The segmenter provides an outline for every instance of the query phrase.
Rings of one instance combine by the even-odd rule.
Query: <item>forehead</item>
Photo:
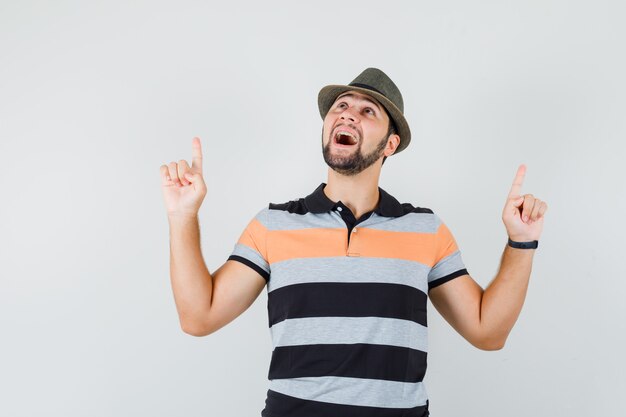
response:
[[[339,95],[335,100],[336,101],[346,96],[350,96],[357,99],[370,102],[371,103],[380,108],[381,108],[380,103],[375,99],[373,97],[366,94],[361,93],[354,90],[349,90]]]

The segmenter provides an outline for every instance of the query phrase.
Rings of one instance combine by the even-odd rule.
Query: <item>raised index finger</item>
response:
[[[515,198],[521,196],[521,189],[526,170],[526,166],[522,163],[518,168],[517,172],[515,177],[509,194],[509,198]]]
[[[202,152],[200,140],[198,137],[194,137],[192,141],[192,165],[191,170],[198,173],[202,173]]]

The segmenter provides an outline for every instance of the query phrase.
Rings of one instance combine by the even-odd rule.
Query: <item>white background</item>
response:
[[[495,276],[507,235],[500,215],[517,167],[524,162],[528,167],[523,189],[549,205],[524,308],[502,351],[478,351],[453,330],[429,303],[429,355],[426,382],[433,417],[481,416],[623,416],[625,327],[623,248],[626,205],[623,168],[626,131],[625,7],[619,1],[258,2],[213,4],[209,2],[46,2],[1,0],[0,5],[0,365],[0,416],[259,416],[264,405],[271,348],[265,290],[248,311],[217,333],[199,339],[181,331],[170,286],[168,225],[160,188],[159,165],[190,158],[192,136],[201,137],[208,194],[200,211],[203,254],[211,272],[225,261],[246,224],[266,204],[304,197],[328,177],[319,142],[322,123],[317,106],[317,93],[324,84],[348,83],[368,66],[384,70],[401,89],[413,136],[410,147],[385,162],[379,185],[403,202],[434,209],[454,232],[470,275],[485,288]]]

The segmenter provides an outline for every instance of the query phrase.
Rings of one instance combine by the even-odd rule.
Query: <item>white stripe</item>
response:
[[[412,383],[373,379],[341,377],[302,377],[287,379],[275,379],[270,381],[269,388],[274,391],[287,395],[302,399],[354,406],[364,406],[394,408],[410,408],[425,405],[428,398],[423,382]],[[391,403],[394,407],[388,407]]]
[[[324,344],[354,344],[361,343],[397,346],[428,352],[428,340],[427,327],[412,321],[393,318],[371,317],[309,317],[307,318],[287,319],[274,324],[270,329],[273,347]]]
[[[303,283],[334,282],[353,283],[359,282],[368,283],[388,283],[401,284],[413,287],[427,294],[428,289],[427,276],[431,268],[424,264],[414,261],[393,258],[359,257],[339,256],[337,257],[326,257],[294,258],[272,263],[271,267],[272,273],[267,289],[269,292],[288,285]]]

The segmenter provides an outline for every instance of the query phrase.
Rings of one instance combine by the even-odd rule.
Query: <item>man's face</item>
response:
[[[322,145],[324,158],[329,167],[341,174],[350,176],[358,174],[382,158],[388,141],[387,135],[389,124],[389,117],[382,105],[370,96],[354,91],[348,91],[339,95],[328,112],[324,120],[322,134]]]

